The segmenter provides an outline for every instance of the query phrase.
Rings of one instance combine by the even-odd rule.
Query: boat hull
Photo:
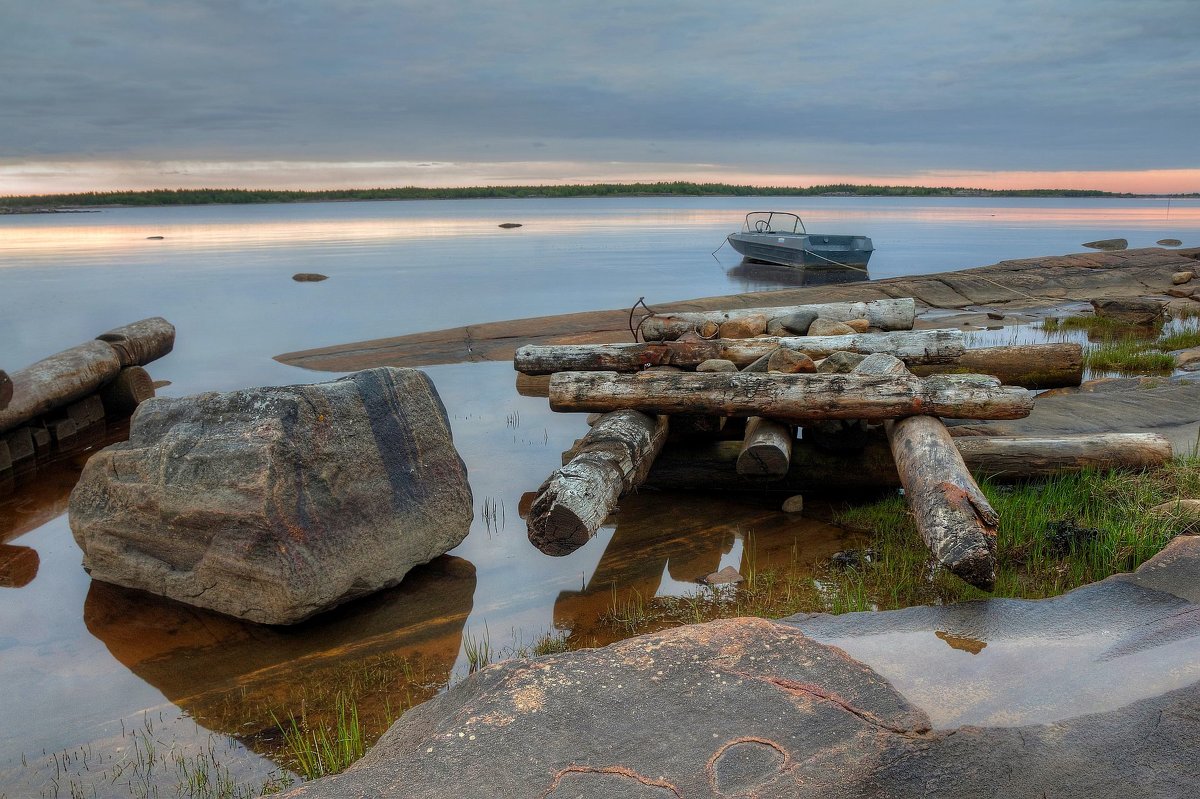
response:
[[[812,234],[736,233],[728,236],[728,241],[735,250],[749,260],[794,267],[823,268],[866,267],[873,251],[873,246],[870,238],[859,236]]]

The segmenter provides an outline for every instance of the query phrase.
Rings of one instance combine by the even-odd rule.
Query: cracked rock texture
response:
[[[413,369],[376,368],[323,384],[261,388],[145,402],[132,419],[129,441],[108,447],[89,460],[70,499],[70,525],[94,579],[147,591],[259,623],[291,624],[347,601],[399,583],[412,566],[429,561],[460,543],[468,532],[473,511],[465,467],[454,447],[445,410],[428,376]]]
[[[334,799],[402,797],[914,797],[1188,797],[1200,795],[1200,682],[1126,698],[1104,712],[1065,713],[1045,722],[943,727],[931,723],[939,698],[930,698],[928,714],[876,672],[838,647],[818,642],[797,627],[840,626],[841,635],[925,629],[924,617],[944,610],[915,608],[910,611],[808,617],[791,624],[754,619],[723,620],[634,638],[610,646],[529,660],[512,660],[486,668],[434,699],[406,713],[359,763],[343,774],[298,787],[288,797]],[[1113,661],[1162,646],[1166,653],[1200,640],[1195,587],[1200,569],[1200,539],[1184,537],[1133,574],[1110,579],[1049,602],[982,602],[956,614],[976,620],[971,633],[994,636],[1009,628],[1043,641],[1063,630],[1100,637],[1079,661]],[[914,645],[956,661],[982,662],[993,645],[930,628]],[[983,683],[944,684],[948,696],[988,691]],[[880,647],[886,660],[908,643],[891,638],[892,648]],[[1105,629],[1116,606],[1123,612],[1119,629]],[[1012,669],[1037,658],[1033,649],[1020,655]],[[1153,660],[1136,666],[1151,677]],[[1196,660],[1182,651],[1180,662]]]

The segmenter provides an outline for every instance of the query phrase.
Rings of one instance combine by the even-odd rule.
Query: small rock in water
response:
[[[499,224],[498,227],[505,229],[509,229],[522,227],[522,223],[513,223],[509,222]]]
[[[832,565],[842,568],[856,568],[872,562],[875,556],[874,549],[869,549],[840,551],[833,554],[830,559]]]
[[[1005,314],[999,312],[993,311],[988,311],[986,314],[988,319],[997,320],[1001,320],[1005,318]]]
[[[742,582],[744,578],[733,566],[727,566],[718,571],[707,575],[699,580],[700,582],[712,586],[719,585],[734,584]]]
[[[1173,274],[1172,279],[1172,283],[1175,285],[1181,285],[1189,282],[1193,280],[1195,276],[1195,273],[1191,271],[1181,271]]]
[[[300,273],[293,275],[292,280],[299,282],[317,282],[326,280],[329,276],[317,273]]]
[[[1149,325],[1154,323],[1162,316],[1166,302],[1159,300],[1136,298],[1125,298],[1121,299],[1095,300],[1091,303],[1097,316],[1111,318],[1132,325]]]
[[[1171,246],[1173,247],[1182,245],[1182,240],[1171,238],[1165,238],[1157,241],[1156,244],[1163,246]]]
[[[840,322],[824,318],[819,317],[812,322],[808,329],[808,336],[823,336],[846,335],[857,333],[852,327]]]
[[[1188,371],[1200,370],[1200,347],[1183,350],[1174,355],[1176,368],[1182,369]]]
[[[731,361],[723,359],[709,359],[702,362],[696,367],[696,371],[704,373],[715,372],[738,372],[737,366]]]
[[[156,235],[154,236],[149,236],[148,235],[147,240],[163,240],[165,237],[161,235]]]
[[[785,500],[781,508],[783,512],[791,514],[797,514],[802,513],[804,504],[804,499],[802,495],[795,495]]]
[[[1128,246],[1128,241],[1123,238],[1100,240],[1084,243],[1082,246],[1095,249],[1110,251],[1125,250]]]

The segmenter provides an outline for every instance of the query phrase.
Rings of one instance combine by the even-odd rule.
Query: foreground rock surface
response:
[[[275,624],[291,624],[349,600],[398,583],[410,569],[455,547],[467,534],[473,514],[465,468],[453,445],[445,410],[429,378],[419,371],[379,368],[324,384],[263,388],[146,402],[134,416],[128,441],[107,448],[90,459],[70,499],[70,525],[94,579],[143,590],[252,621]]]
[[[294,797],[680,797],[746,796],[897,797],[932,796],[1179,797],[1195,795],[1200,764],[1200,665],[1196,661],[1200,630],[1195,583],[1200,573],[1200,540],[1182,538],[1134,574],[1115,577],[1052,601],[1030,602],[992,600],[940,608],[797,618],[786,624],[754,619],[723,620],[635,638],[606,648],[492,666],[402,717],[363,760],[343,775],[313,782],[288,794]],[[995,673],[1011,672],[1021,691],[1045,692],[1030,675],[1053,677],[1089,666],[1077,683],[1096,682],[1082,698],[1067,692],[1032,722],[1019,713],[986,726],[945,726],[936,722],[941,702],[955,708],[997,699],[985,676],[973,681],[962,665],[992,661]],[[877,640],[881,659],[919,664],[908,681],[933,699],[925,709],[843,649],[816,640]],[[1039,642],[1063,642],[1046,666],[1039,665]],[[1008,651],[1001,641],[1009,631],[1026,646]],[[1118,684],[1097,678],[1118,675],[1125,668],[1128,679]],[[951,673],[961,681],[936,683]]]

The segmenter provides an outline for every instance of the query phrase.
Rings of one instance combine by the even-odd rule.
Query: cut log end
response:
[[[529,541],[545,554],[553,556],[565,556],[580,548],[590,540],[592,533],[587,524],[572,510],[556,502],[553,496],[541,494],[531,507],[527,519]]]
[[[996,580],[996,541],[994,533],[984,537],[983,543],[953,551],[944,559],[947,569],[965,582],[974,587],[990,593],[994,591]]]

